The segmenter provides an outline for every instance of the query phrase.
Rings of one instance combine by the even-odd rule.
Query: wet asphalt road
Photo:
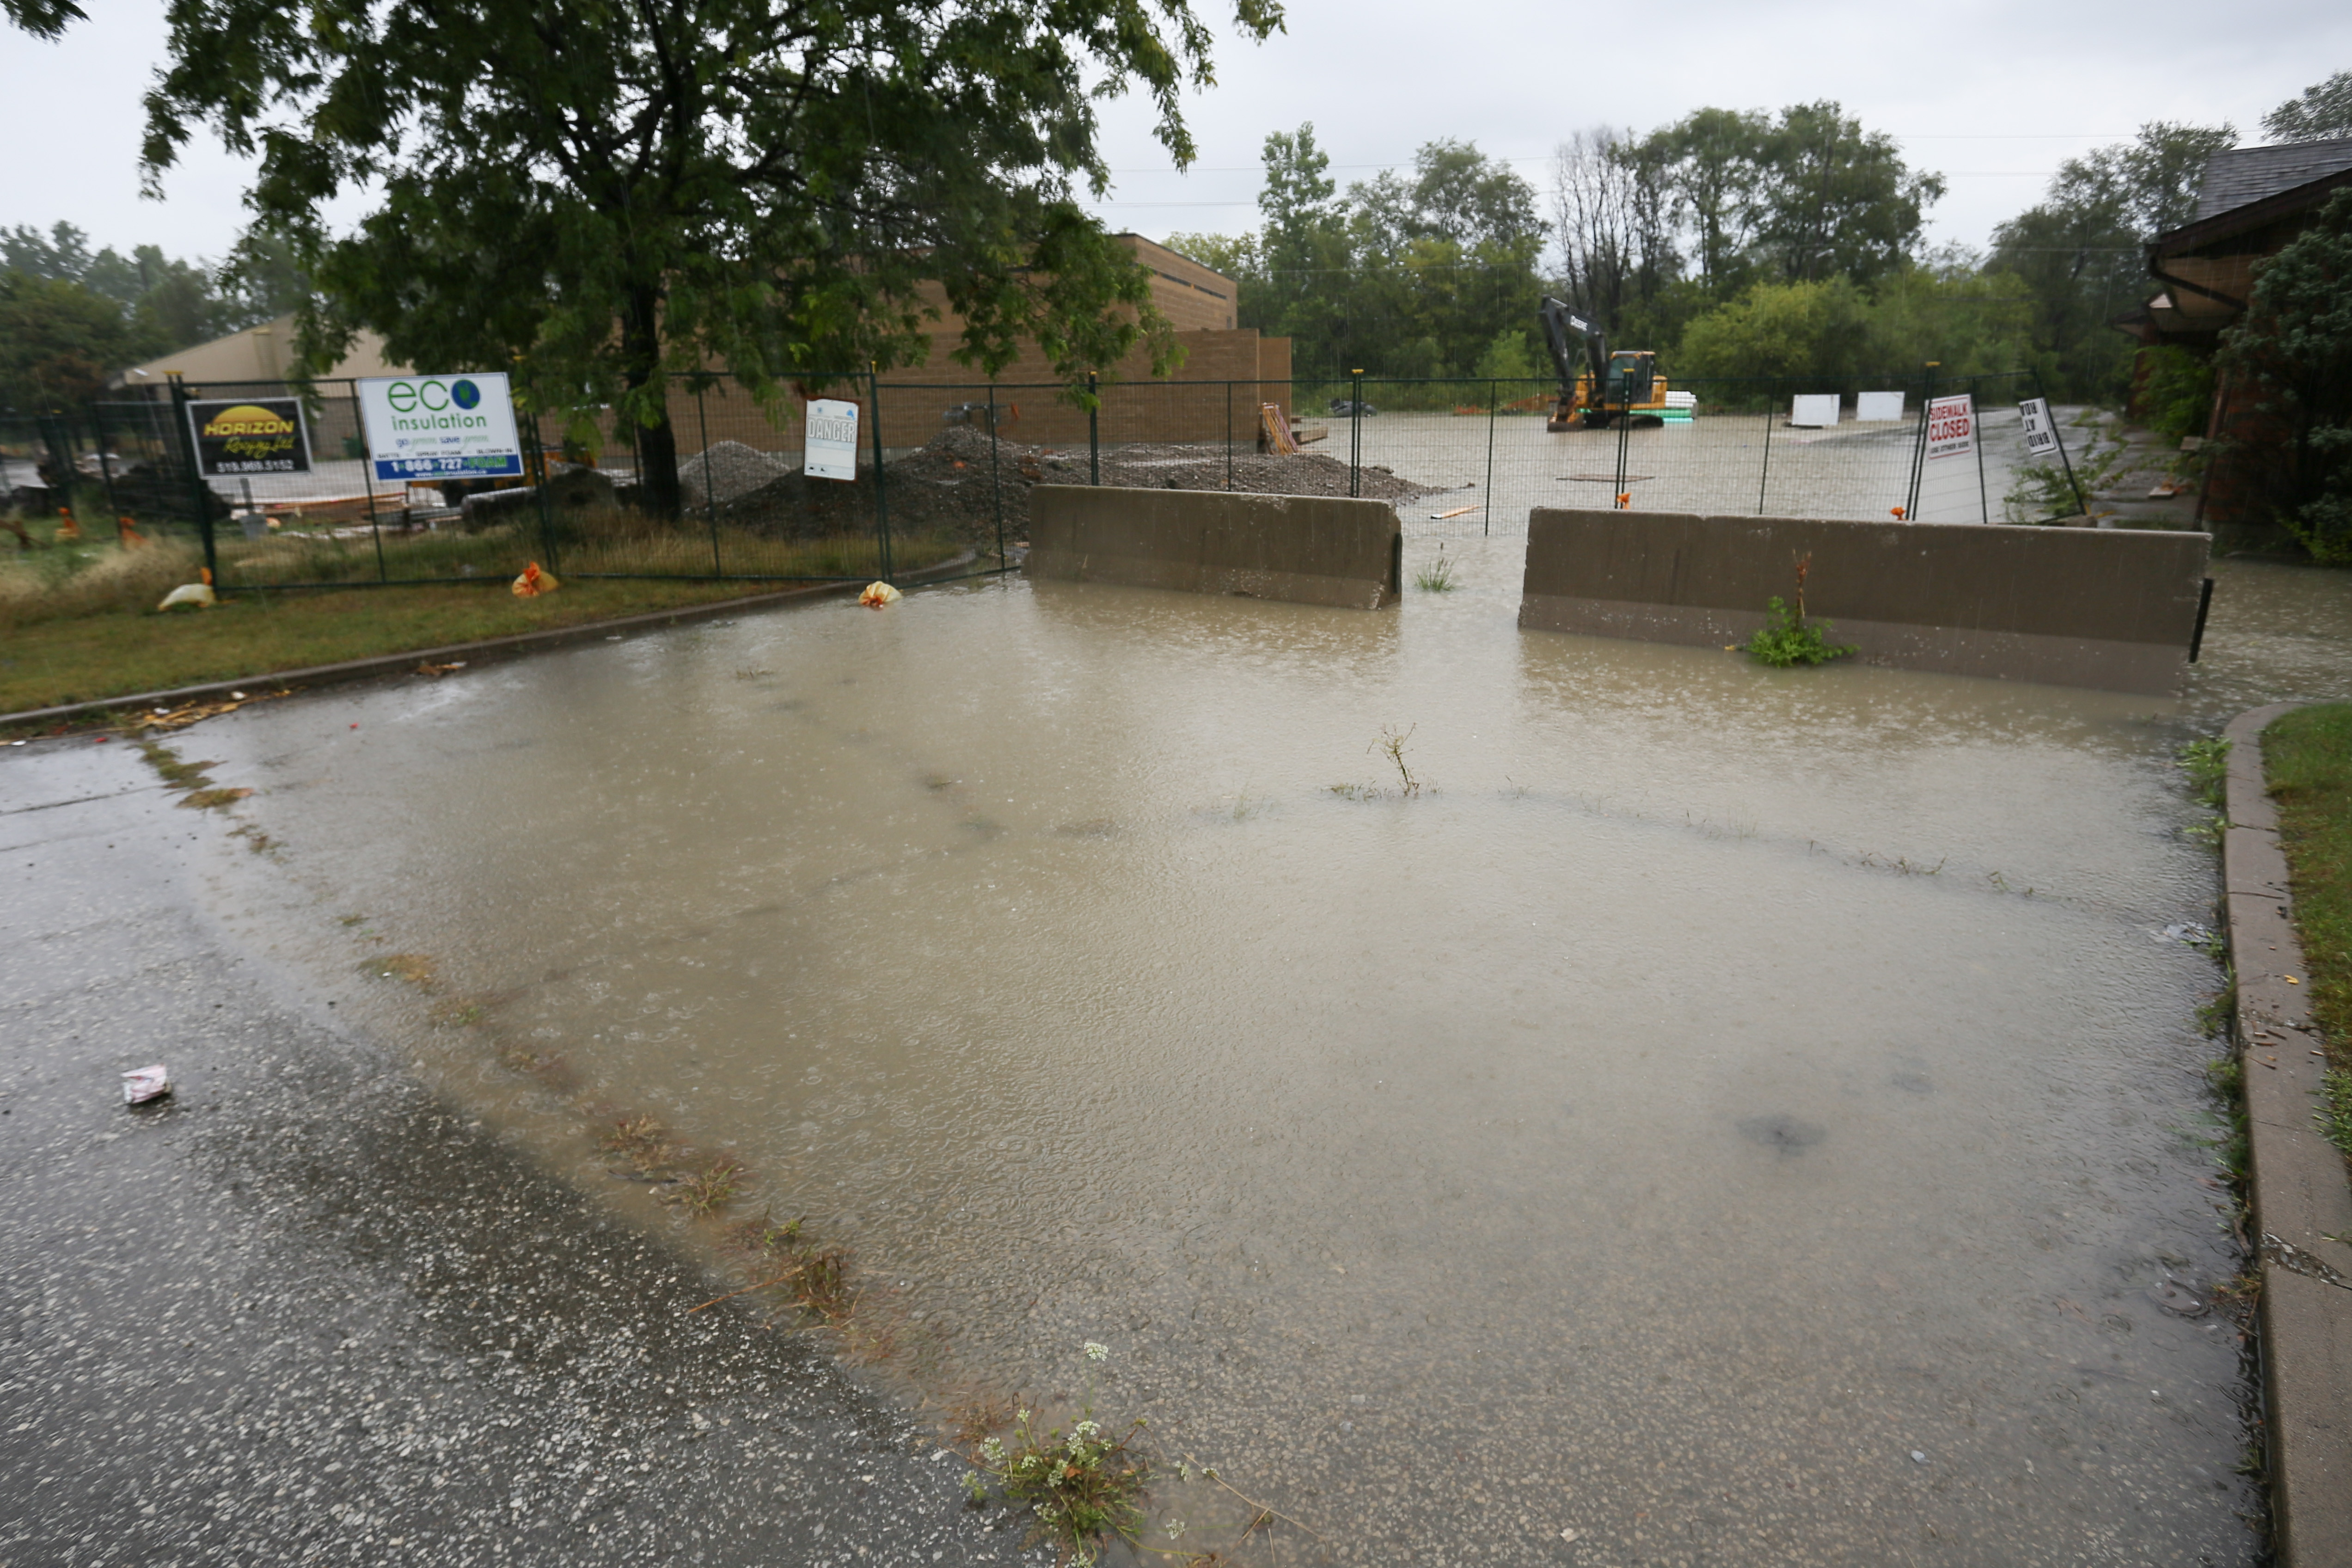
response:
[[[192,882],[229,824],[176,806],[131,747],[81,739],[0,748],[0,1565],[331,1563],[907,1564],[1022,1562],[1013,1521],[962,1505],[962,1464],[837,1371],[818,1347],[723,1307],[688,1318],[713,1281],[530,1164],[338,1025],[331,1008],[239,948],[197,905]],[[158,1060],[171,1067],[178,1092],[152,1110],[121,1105],[118,1075]]]

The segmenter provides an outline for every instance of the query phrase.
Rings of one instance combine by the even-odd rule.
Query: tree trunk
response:
[[[682,504],[675,427],[667,417],[639,418],[635,426],[642,506],[655,516],[672,520],[679,515]],[[627,386],[633,394],[651,384],[657,400],[667,408],[659,336],[659,290],[649,286],[631,289],[622,330]]]

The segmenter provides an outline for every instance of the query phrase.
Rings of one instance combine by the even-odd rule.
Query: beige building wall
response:
[[[113,384],[130,388],[164,382],[175,372],[190,384],[283,381],[294,359],[294,318],[289,314],[244,331],[163,355],[128,369]],[[407,374],[410,368],[387,363],[383,356],[383,341],[376,333],[362,331],[348,354],[320,379],[334,379]]]

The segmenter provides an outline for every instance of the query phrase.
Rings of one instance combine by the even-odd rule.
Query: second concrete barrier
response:
[[[1402,535],[1397,512],[1385,502],[1359,499],[1043,485],[1032,490],[1030,546],[1025,570],[1032,578],[1089,581],[1374,610],[1401,597]]]
[[[2197,627],[2210,537],[2202,533],[1710,516],[1694,514],[1538,509],[1532,514],[1519,623],[1527,627],[1701,646],[1742,642],[1765,624],[1769,598],[1795,599],[1797,562],[1811,560],[1805,595],[1809,618],[1833,622],[1835,641],[1856,646],[1864,663],[2154,694],[2177,691]]]

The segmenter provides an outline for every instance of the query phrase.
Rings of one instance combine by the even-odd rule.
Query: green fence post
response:
[[[1486,449],[1486,495],[1484,499],[1482,536],[1490,536],[1494,505],[1493,478],[1496,427],[1498,410],[1498,382],[1490,378],[1489,394],[1489,421]]]
[[[1915,456],[1904,514],[1905,521],[1917,521],[1918,496],[1922,482],[1935,384],[1934,371],[1939,362],[1927,362],[1923,387],[1918,437],[1915,444]]]
[[[1630,437],[1633,417],[1629,395],[1617,417],[1617,462],[1612,494],[1612,510],[1630,510],[1630,493],[1627,489],[1627,479]],[[1608,405],[1605,383],[1602,389],[1601,405],[1605,412]]]
[[[995,384],[992,380],[988,386],[988,413],[991,447],[991,473],[997,552],[1000,574],[1009,569],[1003,530],[1003,516],[999,435],[995,397]]]
[[[1099,486],[1099,439],[1098,433],[1099,380],[1097,372],[1089,371],[1087,374],[1088,395],[1088,418],[1090,485]]]
[[[362,450],[362,479],[374,551],[378,560],[380,583],[389,583],[388,570],[373,491],[373,459],[368,448],[362,408],[359,403],[355,378],[347,383],[347,389],[353,404],[355,426],[359,430]],[[405,489],[404,486],[404,517],[405,513]]]
[[[1763,452],[1759,478],[1759,515],[1764,515],[1767,508],[1770,440],[1783,384],[1776,377],[1768,391],[1765,401]]]
[[[1234,488],[1234,438],[1233,416],[1234,382],[1227,380],[1224,389],[1225,416],[1225,489],[1230,492]]]
[[[2059,423],[2046,395],[2038,370],[2033,373],[2036,398],[2042,403],[2059,452],[2071,492],[2074,498],[2078,515],[2088,516],[2087,502],[2081,490],[2071,465]]]
[[[702,445],[701,457],[705,471],[706,517],[712,550],[714,576],[723,576],[716,514],[716,499],[709,449],[704,385],[698,379],[695,385],[697,403],[698,437]]]
[[[887,583],[895,580],[887,516],[885,475],[885,452],[880,417],[878,368],[869,364],[869,395],[875,471],[875,490],[877,505],[877,551],[881,579]]]
[[[541,532],[541,548],[549,570],[553,571],[560,566],[558,543],[555,535],[551,500],[549,492],[551,476],[546,450],[543,425],[543,414],[535,396],[527,391],[530,403],[530,426],[538,479],[537,496]]]
[[[1362,369],[1357,368],[1351,371],[1351,402],[1350,406],[1351,436],[1349,472],[1349,497],[1355,498],[1360,495],[1360,442],[1362,410]]]
[[[171,395],[179,434],[187,462],[187,477],[207,572],[215,588],[220,584],[215,537],[210,512],[210,494],[204,482],[185,384],[177,373],[168,373]]]
[[[1980,522],[1990,525],[1989,503],[1984,451],[1985,445],[1980,402],[1978,395],[1982,376],[1970,378],[1969,394],[1971,407],[1971,424],[1979,475]]]
[[[121,513],[112,479],[102,404],[92,402],[91,414],[100,472],[110,514],[119,520]]]

